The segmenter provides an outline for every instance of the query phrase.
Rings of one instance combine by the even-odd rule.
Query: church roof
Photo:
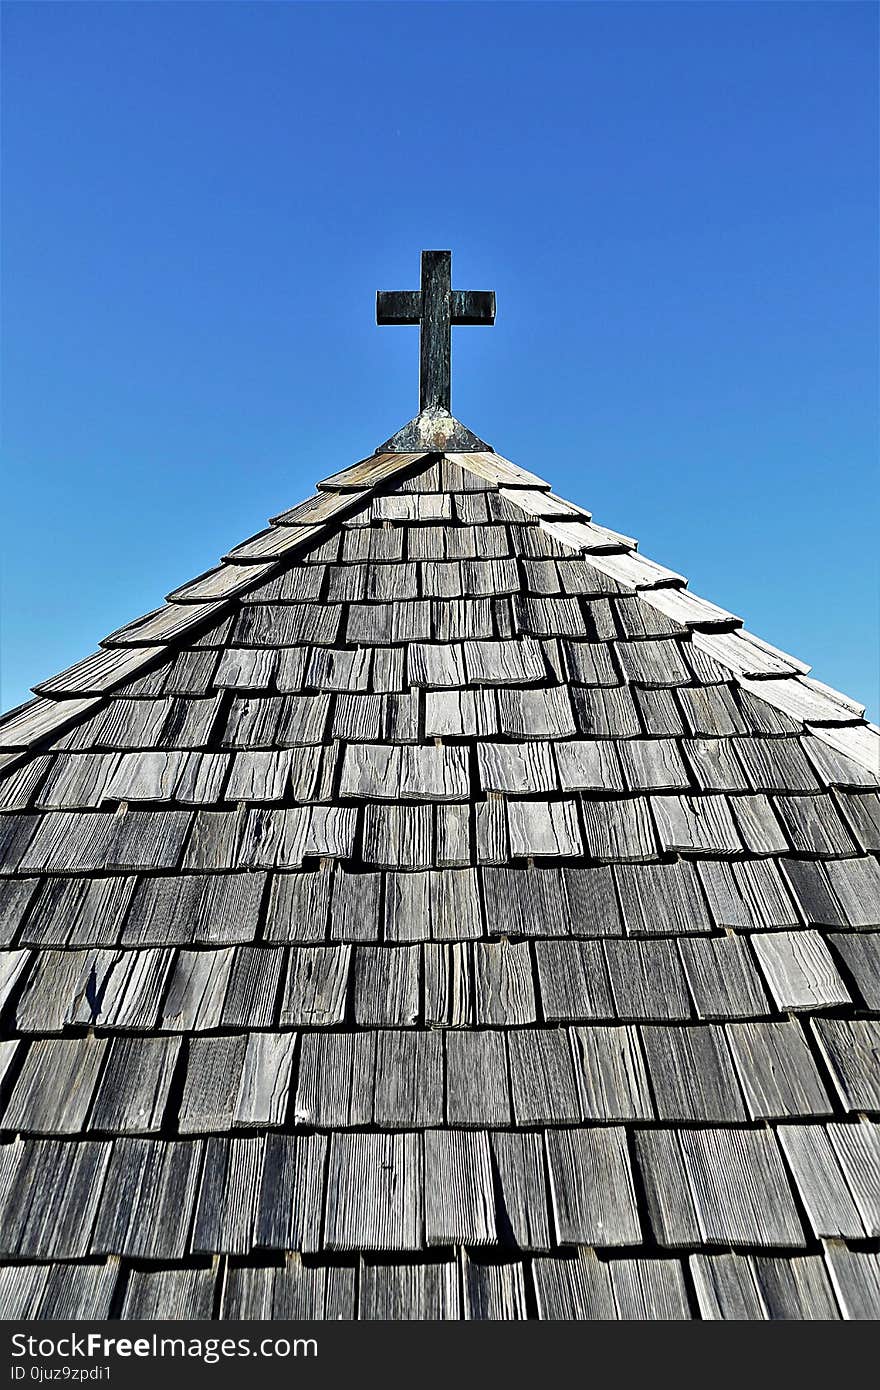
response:
[[[880,935],[880,737],[856,703],[810,679],[807,666],[766,643],[543,481],[485,447],[464,452],[381,452],[342,472],[75,666],[36,687],[36,698],[0,721],[2,1065],[0,1231],[0,1317],[582,1318],[880,1317]],[[409,440],[477,439],[438,411],[400,434]]]

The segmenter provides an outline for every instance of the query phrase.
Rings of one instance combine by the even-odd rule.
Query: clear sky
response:
[[[374,326],[375,289],[416,287],[420,248],[452,248],[455,286],[497,290],[497,327],[454,330],[452,410],[474,431],[612,527],[638,537],[644,553],[687,575],[694,591],[740,614],[755,633],[813,663],[815,675],[878,708],[876,401],[877,8],[867,3],[707,3],[323,3],[8,3],[4,5],[5,570],[3,598],[3,708],[27,698],[27,687],[89,653],[106,633],[151,608],[331,472],[368,454],[417,411],[417,330]]]

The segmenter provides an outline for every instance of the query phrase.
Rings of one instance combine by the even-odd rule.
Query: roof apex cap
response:
[[[471,432],[446,409],[437,405],[428,407],[410,421],[388,440],[377,448],[376,453],[449,452],[492,452],[491,446]]]

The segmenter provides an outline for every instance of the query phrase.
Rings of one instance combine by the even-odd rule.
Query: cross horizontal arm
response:
[[[376,320],[379,325],[398,324],[419,324],[421,313],[421,291],[378,291],[376,298]]]
[[[491,291],[474,291],[452,290],[451,295],[452,325],[493,325],[495,318],[495,294]]]

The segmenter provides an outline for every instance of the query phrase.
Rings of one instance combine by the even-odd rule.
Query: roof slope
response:
[[[608,1318],[853,1318],[880,1315],[880,935],[880,739],[854,703],[808,679],[806,667],[745,632],[738,618],[690,594],[682,579],[550,492],[546,483],[487,450],[460,455],[380,453],[342,473],[75,667],[37,687],[37,699],[0,721],[1,957],[0,1317]]]

